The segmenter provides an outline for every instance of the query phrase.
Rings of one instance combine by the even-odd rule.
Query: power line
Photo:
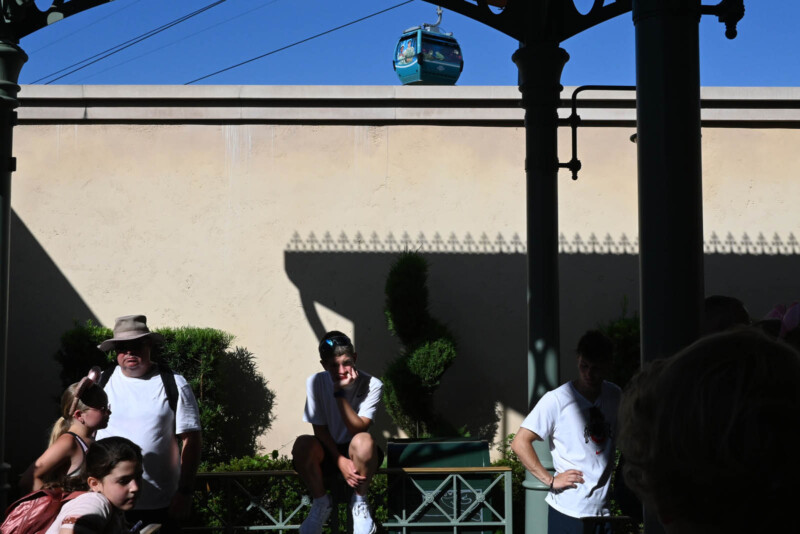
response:
[[[84,31],[106,19],[111,17],[125,10],[130,8],[142,0],[134,0],[133,2],[118,9],[70,33],[62,36],[30,52],[30,55],[33,55],[70,37]]]
[[[218,0],[193,12],[178,18],[153,30],[147,32],[115,46],[47,75],[31,83],[36,83],[76,66],[76,68],[57,77],[45,83],[50,84],[67,76],[83,69],[108,57],[128,48],[175,26],[227,1],[228,0]]]
[[[210,30],[216,30],[223,25],[269,6],[276,3],[281,0],[268,0],[261,5],[248,10],[220,22],[215,23],[193,33],[184,36],[169,43],[152,50],[148,51],[115,64],[102,70],[94,72],[89,75],[79,79],[77,81],[81,81],[103,73],[157,52]]]
[[[185,83],[184,85],[189,85],[216,75],[239,67],[257,60],[317,38],[360,22],[413,2],[415,0],[407,0],[390,7],[352,21],[309,37],[285,46],[278,48],[266,53],[227,67],[211,73]]]

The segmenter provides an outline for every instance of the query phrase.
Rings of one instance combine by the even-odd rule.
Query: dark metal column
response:
[[[17,84],[19,74],[23,65],[28,58],[24,51],[12,42],[0,39],[0,512],[6,509],[6,498],[9,487],[7,482],[9,465],[5,463],[5,417],[7,350],[10,237],[10,203],[11,173],[16,169],[12,153],[13,127],[16,121],[17,94],[20,88]]]
[[[704,295],[703,271],[702,198],[699,48],[700,0],[634,0],[633,7],[636,41],[637,97],[637,148],[638,152],[641,342],[643,363],[669,356],[694,341],[700,333],[702,302]],[[654,514],[647,512],[645,525],[648,533],[664,531]]]
[[[554,42],[539,42],[521,46],[512,57],[518,67],[522,104],[525,109],[526,143],[528,274],[528,393],[529,409],[548,391],[558,386],[559,374],[559,334],[558,217],[558,192],[557,188],[558,166],[557,144],[558,110],[561,90],[560,77],[569,55]],[[527,472],[524,485],[526,489],[526,532],[533,534],[547,532],[547,504],[543,501],[549,488]],[[539,457],[545,467],[552,471],[552,460],[547,443],[537,441],[534,445]]]

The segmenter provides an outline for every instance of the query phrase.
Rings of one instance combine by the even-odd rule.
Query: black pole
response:
[[[637,93],[637,138],[639,199],[641,343],[643,363],[669,356],[694,341],[700,333],[702,303],[704,295],[703,269],[701,134],[700,107],[699,38],[700,0],[633,0],[636,43]],[[654,514],[647,512],[645,525],[648,534],[664,531]]]
[[[5,511],[7,502],[9,465],[5,461],[5,425],[7,349],[10,239],[10,204],[11,174],[15,169],[15,161],[12,155],[13,126],[16,122],[17,95],[20,88],[17,84],[19,74],[23,65],[28,58],[24,51],[15,43],[7,40],[0,39],[0,513]]]
[[[525,109],[526,149],[528,296],[528,392],[529,410],[548,391],[557,387],[559,379],[559,335],[558,216],[558,164],[557,143],[558,109],[562,87],[560,83],[561,73],[570,55],[555,42],[538,42],[522,45],[511,57],[518,67],[522,104]],[[547,532],[547,504],[543,501],[549,488],[526,472],[526,530],[529,534]],[[534,446],[544,466],[552,471],[552,461],[547,443],[536,442]]]

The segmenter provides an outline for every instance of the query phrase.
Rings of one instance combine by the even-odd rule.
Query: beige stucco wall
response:
[[[441,387],[438,407],[462,423],[490,421],[489,412],[500,411],[498,436],[516,430],[525,411],[525,229],[524,131],[521,111],[505,104],[518,96],[514,88],[433,88],[431,92],[387,92],[387,88],[260,88],[260,101],[238,105],[243,93],[205,88],[128,88],[134,99],[103,108],[103,88],[63,89],[74,106],[46,104],[41,88],[25,88],[14,147],[18,165],[13,181],[12,208],[19,221],[12,239],[13,260],[9,399],[14,399],[36,384],[48,394],[44,401],[10,412],[6,436],[25,436],[6,445],[12,464],[27,461],[38,450],[53,409],[49,396],[60,393],[53,360],[60,333],[74,321],[91,317],[109,326],[119,314],[146,313],[151,326],[212,326],[235,334],[237,344],[251,349],[277,397],[276,420],[261,444],[288,454],[295,435],[308,430],[301,420],[305,377],[319,369],[315,340],[326,329],[353,332],[362,368],[379,375],[398,347],[382,323],[382,283],[405,234],[430,260],[432,312],[452,327],[463,351]],[[733,236],[738,247],[746,233],[754,242],[759,233],[782,240],[782,253],[711,254],[707,263],[707,292],[737,294],[760,317],[773,303],[795,299],[800,285],[787,273],[796,272],[798,248],[786,244],[800,229],[794,205],[800,191],[795,169],[800,168],[800,133],[793,122],[766,127],[736,109],[723,117],[725,128],[709,127],[703,130],[705,235]],[[573,182],[565,170],[560,182],[559,223],[566,240],[562,256],[562,379],[573,377],[571,350],[580,332],[619,315],[623,297],[634,311],[638,303],[635,248],[637,232],[636,146],[631,142],[633,110],[586,110],[600,122],[580,130],[581,179]],[[561,161],[569,159],[569,131],[561,129]],[[385,436],[397,433],[383,414],[377,428]],[[454,100],[472,98],[466,109],[442,106]],[[107,88],[109,100],[126,96],[126,88]],[[341,100],[315,108],[314,102],[334,94]],[[593,233],[602,245],[586,248]]]

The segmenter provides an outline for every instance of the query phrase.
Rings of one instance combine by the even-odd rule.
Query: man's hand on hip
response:
[[[574,489],[577,488],[577,484],[582,484],[584,481],[582,471],[572,469],[556,474],[552,484],[552,490]]]

